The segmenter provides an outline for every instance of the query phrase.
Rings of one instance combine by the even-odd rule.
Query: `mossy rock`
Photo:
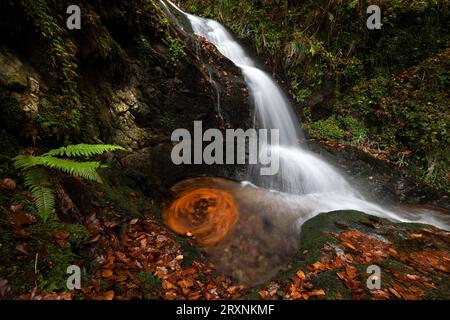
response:
[[[335,211],[320,214],[304,223],[301,232],[299,249],[289,262],[289,268],[280,271],[275,279],[283,288],[292,283],[291,279],[300,269],[306,273],[315,289],[323,289],[327,294],[320,299],[378,299],[382,294],[385,299],[448,299],[450,295],[447,257],[450,240],[450,233],[428,225],[412,223],[400,223],[354,211]],[[367,281],[370,275],[367,268],[371,265],[379,266],[381,271],[381,289],[373,291],[367,288]],[[354,270],[354,276],[347,279],[345,273],[348,268]],[[325,267],[315,270],[312,265],[318,262],[324,263]],[[346,262],[340,264],[335,262],[339,253]],[[357,291],[353,285],[358,285]],[[254,295],[259,288],[254,290]]]

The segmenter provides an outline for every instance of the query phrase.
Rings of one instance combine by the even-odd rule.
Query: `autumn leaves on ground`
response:
[[[449,234],[433,227],[408,224],[397,224],[356,212],[335,212],[322,214],[305,223],[302,234],[301,247],[297,253],[271,282],[256,287],[245,287],[232,279],[218,273],[197,247],[195,236],[179,237],[162,225],[161,219],[152,213],[134,218],[126,218],[110,207],[98,208],[83,221],[90,235],[83,247],[84,257],[80,262],[84,272],[81,290],[48,292],[32,289],[15,298],[22,299],[119,299],[187,299],[192,300],[209,299],[401,299],[448,298],[450,256],[448,252]],[[16,255],[21,259],[37,259],[27,248],[28,229],[36,223],[34,216],[25,212],[21,206],[11,208],[10,223],[16,236],[22,239],[16,246]],[[381,288],[372,290],[367,289],[367,267],[374,264],[380,266],[382,271]],[[71,235],[68,231],[57,231],[49,235],[51,241],[60,248],[70,246],[68,240]],[[0,293],[5,296],[11,288],[9,279],[0,279]],[[130,201],[137,195],[131,194]]]

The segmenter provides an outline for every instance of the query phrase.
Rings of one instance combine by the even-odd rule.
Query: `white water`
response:
[[[278,154],[280,161],[280,169],[278,175],[262,177],[252,173],[260,170],[252,170],[250,181],[258,185],[291,194],[286,196],[286,201],[297,207],[302,214],[298,219],[298,226],[318,213],[339,210],[356,210],[382,217],[407,222],[418,222],[431,224],[444,229],[449,229],[448,224],[428,212],[419,213],[412,218],[399,213],[393,212],[365,200],[346,180],[341,173],[318,156],[302,148],[299,142],[299,122],[283,92],[274,80],[265,72],[257,67],[252,58],[248,56],[244,49],[220,23],[183,12],[172,3],[168,1],[177,11],[188,19],[195,34],[202,36],[209,42],[215,45],[219,51],[241,69],[255,104],[256,112],[256,125],[261,128],[272,129],[279,129],[280,145],[275,147],[270,147],[271,151]]]

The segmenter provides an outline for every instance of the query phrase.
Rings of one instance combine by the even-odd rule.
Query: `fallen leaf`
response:
[[[412,233],[411,232],[410,237],[415,238],[423,238],[423,234]]]
[[[166,280],[164,280],[162,284],[162,287],[167,290],[176,288],[176,286],[170,282]]]
[[[0,297],[4,297],[5,295],[11,291],[11,286],[8,280],[6,279],[0,279]]]
[[[406,277],[411,280],[416,281],[420,279],[420,277],[416,275],[406,274]]]
[[[322,289],[318,289],[320,290],[313,290],[313,291],[308,293],[310,297],[311,296],[323,296],[325,295],[325,291]]]
[[[182,280],[176,283],[181,287],[184,288],[188,288],[194,286],[194,282],[190,279],[184,279],[186,280]]]
[[[63,239],[61,240],[67,239],[70,235],[70,233],[65,231],[59,231],[55,233],[54,232],[53,237],[57,239]]]
[[[321,271],[326,269],[325,265],[324,265],[320,262],[316,262],[313,264],[309,266],[311,266],[313,270],[317,271]]]
[[[305,280],[306,277],[304,272],[302,270],[298,270],[300,271],[296,271],[298,272],[296,273],[298,277],[302,280]]]
[[[102,277],[105,278],[111,278],[113,275],[113,271],[110,269],[106,269],[102,271]]]
[[[22,243],[16,245],[15,250],[20,253],[25,255],[29,255],[29,253],[26,249],[26,245]]]
[[[343,242],[343,245],[351,249],[356,251],[357,250],[351,243],[347,242]]]
[[[394,294],[397,298],[401,299],[402,298],[401,295],[393,288],[391,287],[387,289],[389,290],[389,291]]]
[[[103,294],[96,297],[96,300],[113,300],[115,296],[115,294],[113,290],[108,290],[110,291],[107,291]]]
[[[112,228],[118,225],[118,223],[113,221],[105,221],[104,224],[107,228]]]
[[[16,182],[13,180],[9,178],[5,178],[1,180],[0,181],[0,188],[8,190],[14,190],[16,187]]]
[[[11,222],[15,225],[20,227],[24,225],[30,225],[36,222],[36,218],[34,215],[27,213],[17,212],[19,213],[13,213],[11,216]]]

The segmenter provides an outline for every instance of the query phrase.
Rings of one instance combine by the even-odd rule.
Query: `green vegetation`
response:
[[[169,57],[172,64],[177,65],[182,58],[186,57],[186,53],[184,47],[184,46],[178,38],[174,38],[169,35],[166,40],[169,47]]]
[[[340,140],[344,138],[344,130],[340,128],[340,125],[335,116],[332,116],[325,120],[319,120],[310,124],[309,129],[310,134],[320,139],[325,140]]]
[[[53,215],[55,211],[55,196],[52,187],[55,183],[51,173],[56,169],[66,174],[82,177],[87,180],[94,181],[101,183],[102,181],[96,170],[102,167],[99,161],[83,162],[58,158],[59,157],[73,157],[84,158],[110,151],[117,150],[125,150],[121,147],[112,145],[98,145],[81,144],[77,145],[72,145],[52,150],[40,156],[23,155],[19,155],[14,158],[14,164],[17,169],[24,172],[24,185],[31,190],[40,217],[45,221]]]
[[[390,156],[393,161],[400,160],[426,182],[442,188],[449,188],[450,130],[450,116],[449,107],[450,95],[448,89],[450,85],[450,48],[443,52],[428,59],[422,63],[392,77],[378,77],[354,87],[352,92],[336,112],[346,115],[358,113],[364,120],[367,125],[371,142],[378,145],[381,150],[391,150]]]

